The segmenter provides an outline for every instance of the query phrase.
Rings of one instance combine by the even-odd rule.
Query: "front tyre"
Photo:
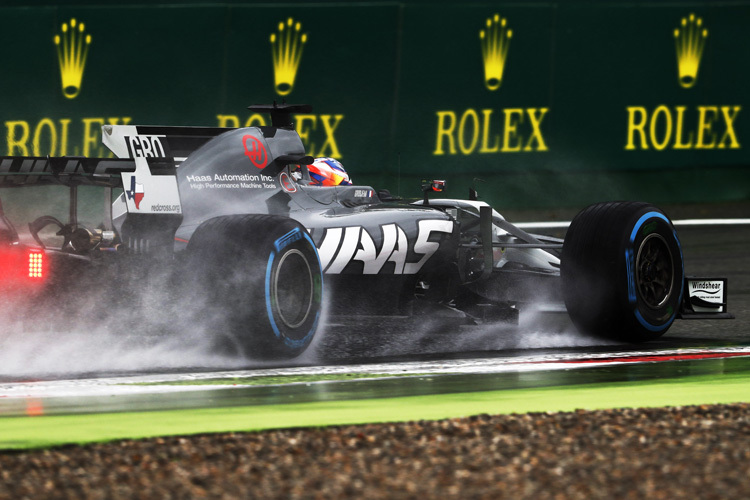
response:
[[[672,223],[662,211],[650,204],[639,202],[613,202],[591,205],[578,214],[572,221],[565,238],[561,261],[561,272],[563,295],[570,317],[581,331],[599,336],[632,342],[639,342],[657,338],[668,330],[675,318],[682,300],[684,275],[681,246]]]
[[[297,222],[285,217],[266,215],[233,215],[213,218],[201,224],[191,238],[187,249],[188,269],[200,269],[197,280],[215,314],[211,317],[220,334],[230,338],[231,344],[239,346],[245,356],[255,358],[292,358],[302,353],[309,345],[316,331],[321,312],[323,279],[317,250],[305,228]]]

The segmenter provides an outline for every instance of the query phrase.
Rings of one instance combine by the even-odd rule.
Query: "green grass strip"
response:
[[[742,372],[723,375],[712,375],[639,382],[625,382],[516,390],[479,392],[365,400],[355,400],[276,405],[146,412],[59,416],[9,417],[0,419],[0,449],[25,449],[75,443],[80,444],[121,439],[231,431],[255,431],[271,429],[438,419],[467,416],[485,413],[494,414],[630,407],[650,407],[743,402],[750,400],[750,373]]]

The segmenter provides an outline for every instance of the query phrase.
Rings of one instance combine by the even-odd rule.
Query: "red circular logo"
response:
[[[252,135],[245,135],[243,138],[243,145],[245,150],[245,154],[254,166],[260,169],[264,168],[267,165],[268,157],[267,153],[261,141],[256,137]]]
[[[296,184],[286,172],[282,172],[279,177],[279,181],[283,189],[288,192],[293,193],[297,191]]]

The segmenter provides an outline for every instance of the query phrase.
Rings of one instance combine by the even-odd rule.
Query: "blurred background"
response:
[[[448,197],[466,197],[471,186],[500,211],[538,211],[541,217],[564,217],[591,202],[631,198],[675,207],[703,207],[686,213],[699,216],[701,210],[741,218],[750,200],[750,94],[746,90],[750,76],[750,1],[708,2],[527,1],[523,2],[396,1],[336,2],[326,0],[265,3],[232,0],[213,4],[185,0],[148,2],[109,1],[47,2],[5,2],[1,9],[0,51],[4,69],[0,84],[0,155],[108,156],[99,141],[103,124],[230,126],[263,125],[267,117],[250,113],[247,105],[280,102],[313,104],[313,113],[296,117],[297,128],[310,155],[340,158],[354,181],[406,197],[419,197],[422,178],[446,179]]]

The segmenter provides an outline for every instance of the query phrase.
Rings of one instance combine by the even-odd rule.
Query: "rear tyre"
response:
[[[599,336],[631,342],[641,342],[659,337],[668,330],[675,318],[682,300],[684,276],[681,246],[672,223],[662,211],[652,205],[641,202],[613,202],[591,205],[578,214],[572,221],[565,238],[561,257],[561,276],[564,301],[571,319],[581,331]]]
[[[321,311],[323,279],[317,250],[305,228],[297,222],[285,217],[265,215],[233,215],[213,218],[201,224],[191,238],[187,248],[188,269],[213,313],[209,315],[219,337],[224,337],[227,346],[237,346],[247,358],[292,358],[302,353],[309,345],[316,331]]]

